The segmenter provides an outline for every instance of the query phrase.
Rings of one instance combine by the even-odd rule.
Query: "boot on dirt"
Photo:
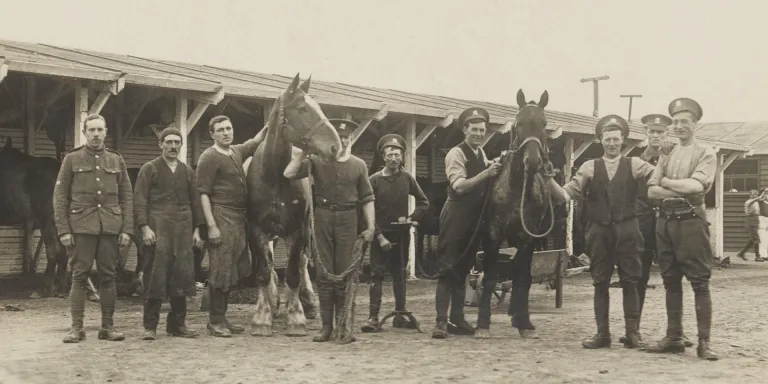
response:
[[[699,343],[697,349],[697,356],[702,359],[712,361],[716,361],[720,358],[710,349],[710,343],[708,339],[702,339],[699,339]]]
[[[119,341],[123,341],[125,338],[124,334],[116,331],[113,327],[106,328],[102,327],[98,333],[98,340]]]
[[[207,329],[212,336],[217,337],[222,337],[227,338],[231,337],[231,333],[229,329],[222,323],[216,323],[216,324],[209,322],[207,325]]]
[[[639,348],[645,348],[645,344],[642,340],[642,338],[637,328],[637,319],[625,319],[625,324],[626,332],[623,343],[626,348],[634,349]]]
[[[233,334],[240,334],[244,333],[245,329],[244,327],[232,324],[226,317],[226,313],[228,309],[228,303],[230,294],[230,290],[222,293],[223,309],[222,313],[223,315],[223,322],[225,327]]]
[[[409,318],[404,315],[400,314],[397,314],[393,319],[392,323],[394,328],[411,329],[416,329],[416,325],[411,322]]]
[[[335,316],[336,324],[338,324],[342,316],[346,316],[346,293],[344,289],[337,289],[334,294],[334,298]],[[355,342],[356,338],[350,335],[350,337],[344,340],[339,339],[340,342],[347,343]],[[349,332],[351,333],[351,324],[347,324],[347,327],[350,327]],[[338,328],[337,332],[341,330]]]
[[[365,324],[361,327],[361,331],[367,333],[371,333],[380,331],[381,325],[377,317],[369,317]],[[393,323],[394,325],[394,320]]]
[[[79,328],[73,327],[70,331],[67,336],[64,336],[63,343],[78,343],[86,339],[86,334],[83,328]]]
[[[168,313],[166,325],[166,332],[169,336],[187,338],[195,338],[199,336],[198,332],[188,329],[185,324],[187,308],[186,297],[171,297],[170,303],[171,307],[171,311]]]
[[[438,321],[435,327],[432,332],[432,338],[435,339],[446,339],[448,336],[447,325],[447,321],[442,320],[444,321]]]
[[[158,339],[157,338],[156,331],[152,329],[145,329],[144,334],[143,332],[142,340],[149,341]]]
[[[589,339],[583,341],[581,344],[583,348],[588,349],[610,348],[612,340],[610,334],[601,333],[597,333],[596,335]]]
[[[666,336],[661,340],[654,345],[648,346],[646,347],[646,351],[650,353],[684,353],[686,347],[681,339],[674,339],[668,336]]]
[[[334,308],[334,293],[332,287],[318,286],[318,299],[320,308],[320,312],[322,324],[322,328],[317,335],[313,337],[312,342],[326,342],[330,340],[333,330]]]

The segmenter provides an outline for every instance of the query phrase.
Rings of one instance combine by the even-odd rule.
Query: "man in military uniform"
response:
[[[119,247],[129,246],[133,235],[132,188],[124,160],[118,152],[106,148],[104,142],[108,130],[104,118],[97,114],[91,114],[83,120],[83,133],[86,139],[85,145],[74,149],[64,157],[54,191],[54,207],[55,219],[60,241],[67,249],[73,274],[70,295],[72,329],[64,339],[64,343],[78,343],[86,338],[83,323],[87,275],[96,260],[99,278],[99,291],[102,316],[102,324],[97,337],[102,340],[119,341],[124,339],[124,335],[115,330],[113,320],[116,298],[115,278]]]
[[[173,126],[162,130],[159,137],[159,145],[162,151],[162,155],[144,164],[139,172],[134,191],[134,222],[141,235],[143,252],[145,259],[143,279],[145,301],[144,306],[144,340],[156,340],[156,330],[159,320],[161,305],[164,298],[170,297],[170,311],[167,318],[166,329],[168,335],[189,338],[197,337],[198,333],[187,328],[185,322],[187,312],[186,297],[196,296],[193,247],[201,248],[200,228],[205,222],[193,168],[178,159],[179,149],[184,140],[180,131]]]
[[[251,271],[250,261],[246,247],[246,214],[247,190],[243,165],[245,160],[251,157],[265,137],[267,129],[263,129],[254,137],[241,144],[233,145],[234,129],[228,117],[221,115],[212,118],[209,123],[209,133],[215,143],[201,154],[196,171],[197,185],[207,229],[207,237],[206,247],[208,252],[210,268],[208,283],[209,287],[209,322],[206,327],[212,336],[219,337],[227,337],[244,332],[244,328],[233,324],[226,318],[230,289],[238,284],[241,279],[250,275]]]
[[[351,141],[349,136],[357,126],[355,122],[343,119],[328,119],[336,129],[341,140],[342,150],[335,162],[327,162],[320,158],[299,150],[284,171],[284,176],[290,179],[301,179],[310,175],[310,168],[314,184],[313,188],[315,233],[320,261],[330,274],[339,275],[347,269],[352,261],[354,245],[359,235],[370,243],[375,230],[374,194],[369,180],[367,166],[363,160],[351,154]],[[332,334],[334,317],[339,318],[345,314],[345,282],[334,283],[322,270],[318,270],[317,283],[322,325],[320,332],[312,340],[316,342],[327,342]],[[358,222],[358,208],[362,208],[364,224]]]
[[[683,306],[682,281],[683,275],[689,280],[694,291],[699,343],[696,352],[701,359],[717,360],[717,355],[709,348],[712,308],[709,286],[713,256],[710,240],[709,225],[705,217],[704,196],[712,186],[717,168],[716,155],[712,148],[695,140],[695,129],[704,112],[696,101],[688,98],[679,98],[669,104],[669,113],[672,118],[674,131],[681,144],[661,158],[649,182],[648,199],[661,200],[656,230],[659,264],[666,292],[666,303],[668,324],[666,335],[657,345],[648,348],[649,352],[664,353],[684,352],[682,318]]]
[[[429,207],[429,201],[413,176],[402,167],[406,142],[402,136],[395,134],[387,134],[378,141],[377,149],[387,164],[384,168],[369,177],[374,192],[376,225],[375,238],[371,245],[370,258],[372,273],[372,283],[370,287],[369,319],[362,328],[362,332],[374,332],[380,329],[378,317],[382,298],[382,285],[385,272],[388,265],[392,280],[395,303],[395,311],[405,311],[406,289],[404,270],[405,266],[402,262],[407,256],[402,254],[402,250],[407,249],[410,242],[410,233],[391,225],[396,222],[417,226]],[[392,324],[397,328],[415,328],[406,316],[399,314],[394,317]],[[408,195],[414,196],[416,203],[415,210],[408,216]]]
[[[450,150],[445,156],[445,171],[449,183],[447,200],[440,214],[440,231],[438,239],[438,281],[436,291],[436,326],[432,333],[432,338],[445,339],[449,333],[459,335],[472,335],[476,331],[466,320],[464,314],[464,301],[466,293],[466,278],[476,259],[476,249],[479,244],[469,244],[479,220],[486,191],[489,180],[497,175],[502,165],[497,161],[488,161],[482,148],[482,144],[486,134],[486,125],[490,118],[488,112],[481,108],[468,108],[459,115],[458,122],[465,136],[464,141]],[[450,318],[447,314],[450,306]]]
[[[597,326],[597,335],[581,343],[584,348],[591,349],[610,347],[611,341],[609,321],[609,288],[614,266],[618,266],[619,275],[622,286],[626,337],[625,346],[632,348],[642,347],[642,341],[638,330],[639,312],[638,283],[642,274],[641,251],[643,243],[642,235],[636,217],[635,203],[640,185],[645,183],[655,169],[652,165],[638,158],[629,158],[621,155],[622,146],[629,134],[629,125],[621,116],[608,115],[598,121],[594,132],[604,148],[604,156],[599,159],[586,161],[567,185],[561,187],[551,178],[549,184],[554,197],[560,201],[568,202],[573,199],[585,199],[588,227],[585,238],[594,288],[594,309]]]

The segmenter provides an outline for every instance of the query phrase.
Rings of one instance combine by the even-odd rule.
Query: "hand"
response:
[[[499,172],[501,168],[501,164],[496,162],[494,162],[487,168],[483,171],[485,172],[487,177],[492,177],[498,175]]]
[[[131,242],[131,239],[130,235],[121,232],[118,237],[118,245],[122,247],[126,247],[130,246]]]
[[[208,239],[212,244],[217,245],[221,243],[221,233],[218,227],[214,225],[215,226],[210,226],[208,230]]]
[[[156,244],[156,236],[153,230],[147,225],[146,225],[142,227],[142,241],[145,246],[152,246]]]
[[[669,155],[672,150],[676,145],[675,143],[669,140],[666,140],[662,142],[661,147],[661,152],[665,155]]]
[[[383,250],[388,251],[390,251],[392,248],[392,243],[389,242],[387,238],[382,235],[380,235],[378,236],[379,244]]]
[[[663,187],[661,188],[666,188],[666,184],[668,180],[667,177],[662,177],[659,183],[659,186]]]
[[[64,247],[69,247],[74,246],[74,238],[72,234],[64,234],[59,237],[60,241]]]
[[[361,237],[367,242],[371,242],[373,238],[374,230],[373,228],[369,228],[360,233],[359,237]]]
[[[199,227],[196,227],[193,232],[193,247],[197,249],[201,249],[203,247],[204,243],[200,235],[199,231]]]

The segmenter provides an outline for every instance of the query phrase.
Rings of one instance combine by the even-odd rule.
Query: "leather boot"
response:
[[[226,317],[226,313],[228,309],[228,303],[230,294],[230,290],[222,293],[222,302],[223,308],[222,313],[224,326],[233,334],[240,334],[244,332],[246,328],[231,323]]]
[[[381,305],[382,291],[382,280],[378,277],[374,277],[371,285],[369,289],[369,317],[365,324],[361,327],[361,331],[366,333],[377,332],[381,326],[378,317]]]
[[[597,328],[597,334],[590,338],[582,342],[582,347],[588,349],[606,348],[611,346],[611,338],[609,322],[609,310],[610,306],[609,293],[609,283],[601,283],[594,286],[594,312]]]
[[[666,296],[666,307],[668,323],[667,332],[666,336],[654,345],[648,346],[645,350],[650,353],[683,353],[686,347],[682,339],[682,303],[683,299],[682,294],[682,287],[680,282],[672,282],[674,283],[665,282]]]
[[[712,361],[718,360],[718,356],[711,350],[709,344],[712,314],[712,304],[708,281],[696,281],[691,283],[695,296],[695,306],[698,330],[699,343],[697,349],[697,354],[699,358]]]
[[[209,321],[206,327],[210,334],[215,337],[231,337],[231,331],[225,326],[224,319],[224,309],[225,305],[222,291],[209,286]]]
[[[334,295],[333,288],[324,286],[318,285],[318,298],[319,302],[322,327],[317,335],[313,337],[313,342],[327,342],[330,338],[333,330],[334,310]]]
[[[453,291],[451,295],[450,321],[447,325],[447,331],[452,334],[457,335],[474,335],[475,331],[474,327],[466,321],[464,314],[464,301],[466,294],[466,279],[459,280],[457,277],[454,277]]]
[[[346,316],[346,310],[347,312],[346,303],[346,295],[345,288],[337,287],[337,288],[334,294],[335,310],[335,318],[336,324],[338,324],[342,316]],[[355,342],[356,338],[353,336],[347,341],[351,342]],[[347,324],[348,327],[351,324]]]
[[[432,338],[439,339],[444,339],[448,337],[447,326],[448,313],[451,302],[452,288],[451,275],[444,275],[439,277],[436,288],[435,305],[437,315],[436,326],[433,330],[432,334]]]
[[[72,327],[68,335],[63,338],[63,343],[78,343],[86,339],[86,334],[83,328]]]
[[[710,344],[709,339],[700,338],[699,343],[697,349],[697,355],[699,358],[711,361],[715,361],[718,360],[718,356],[710,348]]]
[[[63,339],[63,343],[78,343],[86,339],[86,334],[84,330],[84,308],[86,297],[86,290],[84,287],[84,281],[78,281],[73,279],[70,290],[70,301],[72,324],[70,332]]]
[[[444,319],[438,319],[437,323],[435,327],[432,332],[432,338],[435,339],[446,339],[448,336],[447,325],[447,321]]]
[[[187,328],[185,322],[187,310],[187,303],[185,297],[170,297],[170,305],[171,309],[168,314],[166,325],[166,331],[168,335],[176,337],[189,338],[195,338],[199,336],[198,332],[191,330]]]
[[[628,348],[640,348],[644,347],[639,331],[639,318],[640,314],[639,305],[639,296],[637,287],[637,283],[631,282],[625,282],[622,289],[623,297],[623,306],[625,322],[625,340],[624,345]]]

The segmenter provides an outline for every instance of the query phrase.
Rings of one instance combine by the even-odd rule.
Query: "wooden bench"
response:
[[[563,249],[551,250],[534,252],[531,267],[532,283],[538,283],[547,282],[554,286],[556,292],[555,299],[555,308],[562,308],[563,294],[563,280],[567,266],[567,252]],[[504,301],[512,286],[513,267],[512,262],[518,249],[514,248],[503,248],[499,250],[499,261],[495,272],[498,281],[501,281],[494,290],[493,294],[496,296],[500,303]],[[478,254],[479,259],[485,254],[481,250]],[[479,281],[477,287],[480,288]],[[497,293],[500,289],[501,294]]]

